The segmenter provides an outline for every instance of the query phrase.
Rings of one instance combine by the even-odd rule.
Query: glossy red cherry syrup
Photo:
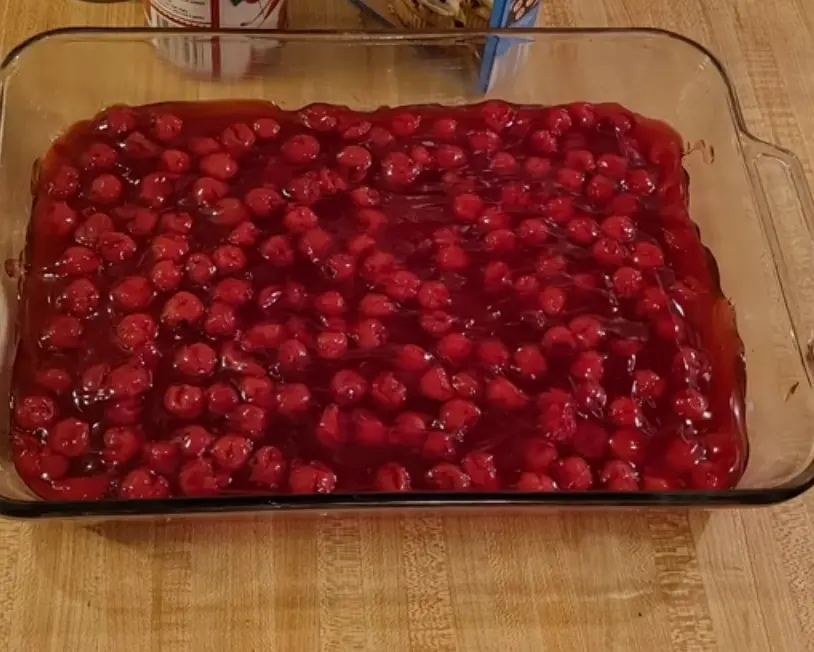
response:
[[[520,106],[493,101],[466,107],[415,106],[361,113],[322,104],[288,112],[264,103],[173,104],[111,108],[57,140],[40,167],[27,248],[12,401],[13,448],[18,470],[35,492],[47,499],[150,498],[215,495],[229,492],[308,493],[433,490],[523,491],[716,489],[734,486],[745,464],[746,444],[741,423],[744,389],[742,349],[715,267],[688,215],[688,179],[681,166],[681,140],[671,129],[614,105]]]

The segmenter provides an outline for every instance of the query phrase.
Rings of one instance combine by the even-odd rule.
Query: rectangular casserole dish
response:
[[[34,497],[15,473],[5,432],[0,442],[0,514],[21,517],[90,517],[248,511],[398,507],[648,505],[738,506],[775,503],[791,498],[814,484],[814,402],[811,389],[812,283],[814,276],[810,227],[812,204],[799,163],[789,154],[749,135],[728,77],[720,63],[702,47],[674,34],[650,30],[526,30],[432,33],[360,33],[310,32],[264,33],[92,28],[55,31],[35,37],[10,53],[2,67],[3,101],[0,128],[0,201],[5,219],[0,230],[3,260],[16,260],[24,246],[31,204],[31,169],[53,140],[68,127],[110,105],[241,98],[269,100],[289,109],[320,101],[368,110],[382,105],[474,103],[493,96],[513,102],[545,105],[576,101],[617,102],[639,113],[668,122],[687,140],[685,165],[690,177],[690,213],[719,266],[723,291],[734,305],[746,355],[747,396],[745,417],[750,445],[747,469],[737,488],[727,491],[656,493],[435,493],[203,498],[153,501],[46,502]],[[488,44],[525,49],[522,66],[501,74],[486,96],[478,91],[478,63],[471,54]],[[3,365],[0,388],[7,397],[14,352],[18,281],[4,276],[2,313]],[[190,75],[190,64],[217,51],[220,63],[213,75]],[[251,65],[253,52],[263,51],[264,66]],[[0,421],[7,430],[9,420],[7,400]]]

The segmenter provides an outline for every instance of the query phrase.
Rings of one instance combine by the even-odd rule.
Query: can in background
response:
[[[277,30],[287,28],[287,0],[143,0],[148,24],[156,28],[247,29]],[[240,78],[272,62],[279,46],[278,42],[270,39],[262,45],[258,45],[258,40],[228,39],[212,36],[194,35],[187,39],[168,39],[156,38],[156,45],[160,53],[174,65],[196,75],[221,78]]]

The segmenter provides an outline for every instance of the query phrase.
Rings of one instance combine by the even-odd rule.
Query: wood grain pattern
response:
[[[518,516],[348,517],[144,522],[87,527],[74,524],[0,522],[0,648],[9,652],[183,652],[444,651],[625,652],[803,652],[814,649],[814,493],[775,509],[705,513],[680,511],[557,513]],[[814,5],[803,0],[676,0],[668,3],[649,0],[546,0],[541,22],[551,25],[657,26],[679,31],[710,47],[729,66],[752,131],[798,153],[813,182],[814,135]],[[140,3],[96,4],[68,0],[0,1],[0,48],[4,52],[22,39],[41,30],[68,25],[141,25]],[[361,15],[346,0],[290,0],[294,26],[362,27]]]

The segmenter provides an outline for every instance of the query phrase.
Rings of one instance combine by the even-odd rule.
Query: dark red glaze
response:
[[[636,491],[727,488],[737,483],[745,463],[742,347],[714,265],[688,215],[688,178],[681,166],[681,139],[670,128],[614,105],[520,106],[491,101],[467,107],[408,106],[362,114],[325,104],[291,112],[257,102],[170,104],[108,110],[58,139],[41,164],[28,242],[12,406],[13,449],[19,472],[37,493],[47,499],[152,498],[247,493],[320,493],[368,491]]]

